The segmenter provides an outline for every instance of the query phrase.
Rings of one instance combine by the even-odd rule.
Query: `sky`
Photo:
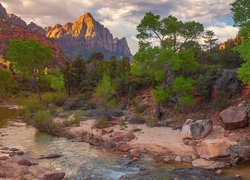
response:
[[[19,16],[28,23],[32,21],[43,27],[49,26],[53,26],[56,24],[64,24],[67,22],[73,22],[85,12],[90,12],[94,18],[110,30],[114,37],[121,38],[125,36],[127,40],[132,53],[133,54],[138,50],[138,42],[136,38],[136,27],[146,13],[151,11],[155,14],[158,14],[162,17],[166,17],[171,14],[183,21],[189,21],[194,20],[204,24],[206,29],[213,30],[221,42],[234,37],[238,33],[238,28],[233,26],[232,15],[230,11],[230,4],[235,0],[0,0],[2,4],[7,10],[8,13],[12,13]]]

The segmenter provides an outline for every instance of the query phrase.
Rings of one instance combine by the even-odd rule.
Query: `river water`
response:
[[[243,179],[250,179],[250,166],[248,165],[237,168],[225,170],[227,174],[223,176],[217,176],[211,171],[204,171],[197,169],[189,168],[189,165],[183,164],[157,164],[153,162],[151,158],[146,157],[139,161],[129,166],[124,165],[127,161],[126,159],[122,159],[120,156],[105,152],[104,150],[96,148],[84,142],[74,142],[64,138],[56,137],[51,136],[45,133],[40,132],[33,127],[13,119],[19,115],[20,110],[14,109],[10,109],[6,107],[0,107],[0,144],[9,147],[14,147],[22,149],[25,153],[24,156],[36,162],[45,167],[53,169],[60,169],[66,172],[66,179],[100,179],[115,180],[125,175],[124,179],[173,179],[177,177],[180,179],[205,179],[208,177],[212,177],[212,179],[233,179],[231,175],[239,174],[245,178]],[[39,160],[38,158],[42,155],[50,154],[52,153],[62,154],[61,158],[50,160]],[[141,172],[139,169],[148,169]]]

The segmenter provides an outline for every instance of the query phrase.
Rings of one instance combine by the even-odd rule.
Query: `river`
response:
[[[191,166],[184,164],[156,164],[150,157],[145,157],[139,161],[131,164],[130,166],[125,165],[128,160],[124,159],[119,156],[94,147],[84,142],[76,142],[63,138],[51,136],[45,133],[40,132],[32,126],[28,126],[19,120],[13,120],[21,111],[17,109],[10,109],[6,107],[0,107],[0,144],[10,147],[15,147],[21,149],[25,152],[24,156],[40,164],[40,165],[54,169],[60,169],[66,172],[66,179],[101,179],[114,180],[124,176],[124,179],[173,179],[177,177],[180,179],[206,179],[206,177],[212,177],[212,179],[232,179],[232,175],[239,174],[246,179],[250,176],[250,167],[249,165],[236,168],[225,170],[226,175],[220,176],[215,175],[213,171],[204,171],[199,169],[189,168]],[[39,160],[38,158],[42,155],[50,154],[52,153],[62,154],[61,158],[50,160]],[[140,169],[144,169],[144,171],[140,171]]]

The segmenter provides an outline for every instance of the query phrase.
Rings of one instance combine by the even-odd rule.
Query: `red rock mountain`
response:
[[[126,40],[125,38],[120,39],[114,38],[110,31],[94,19],[90,13],[85,13],[77,19],[74,23],[67,23],[64,25],[57,24],[53,27],[46,27],[45,29],[47,37],[55,39],[60,45],[63,49],[69,53],[74,56],[78,55],[82,55],[84,58],[88,58],[93,52],[99,51],[103,53],[107,59],[112,56],[127,56],[131,57],[132,56]]]
[[[7,49],[8,45],[8,41],[11,39],[20,39],[25,40],[30,39],[34,39],[42,44],[43,44],[52,48],[53,50],[53,64],[60,64],[66,60],[67,60],[67,58],[59,46],[57,42],[52,39],[48,38],[44,35],[40,33],[36,30],[30,30],[32,29],[28,26],[26,24],[22,19],[14,15],[11,15],[7,14],[5,9],[0,5],[0,55],[5,53]]]

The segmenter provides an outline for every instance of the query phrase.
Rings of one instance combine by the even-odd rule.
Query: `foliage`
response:
[[[103,117],[99,119],[96,125],[97,128],[102,129],[107,127],[108,125],[108,121],[106,117]]]
[[[159,103],[161,104],[167,101],[167,100],[170,96],[170,92],[169,90],[165,90],[163,87],[159,86],[157,86],[152,92],[154,100]]]
[[[62,91],[64,88],[64,84],[65,86],[64,82],[64,78],[62,74],[50,74],[52,75],[48,75],[48,78],[50,82],[50,85],[51,89],[58,91]]]
[[[141,43],[145,44],[149,43],[144,41],[146,40],[150,40],[148,41],[156,40],[160,43],[162,47],[171,49],[175,52],[180,49],[181,49],[182,44],[184,44],[187,42],[196,40],[201,34],[202,33],[204,29],[203,25],[197,22],[193,21],[185,22],[179,21],[176,17],[172,16],[171,15],[162,19],[159,15],[156,15],[151,12],[150,12],[145,15],[141,21],[141,22],[137,27],[138,34],[137,37]]]
[[[50,61],[52,56],[52,52],[51,48],[45,46],[40,44],[34,40],[31,39],[26,41],[18,40],[10,40],[9,43],[6,55],[8,59],[12,62],[13,65],[15,70],[22,74],[25,74],[32,81],[30,81],[36,90],[38,95],[39,100],[41,100],[41,91],[39,86],[41,75],[44,74],[44,70],[46,66]]]
[[[6,95],[14,93],[17,88],[17,84],[11,72],[7,70],[1,69],[0,70],[0,85],[1,83],[0,90],[0,95],[3,94],[1,95]]]
[[[179,100],[177,101],[181,104],[185,104],[189,105],[194,103],[194,102],[191,95],[190,94],[193,88],[194,80],[190,78],[185,78],[182,76],[180,76],[176,78],[173,84],[173,91],[179,94],[180,96]]]
[[[155,127],[157,125],[158,121],[155,117],[148,117],[146,120],[147,125],[150,127]]]
[[[106,108],[114,106],[115,102],[115,98],[114,97],[116,93],[115,87],[113,85],[109,76],[105,75],[104,75],[101,81],[97,87],[96,87],[95,91],[95,95],[102,100],[101,101],[101,102],[105,107]]]
[[[245,111],[249,118],[250,118],[250,105],[249,103],[246,107],[246,110]]]
[[[225,108],[230,105],[229,101],[226,99],[225,98],[222,94],[219,98],[215,99],[211,102],[209,106],[215,110],[221,110]]]
[[[211,30],[207,30],[202,37],[203,37],[204,41],[205,44],[203,45],[205,49],[211,51],[213,47],[216,47],[214,46],[218,45],[218,38],[215,37],[215,33]]]
[[[39,111],[34,115],[33,120],[33,122],[34,126],[38,128],[39,130],[47,132],[54,132],[58,130],[58,127],[54,124],[52,120],[52,116],[50,112],[46,111]]]
[[[235,25],[240,26],[245,25],[243,24],[249,23],[250,17],[250,5],[249,0],[234,0],[236,1],[231,4],[232,8],[231,6],[231,10],[233,13],[233,17],[235,24]]]
[[[242,86],[240,81],[238,80],[236,70],[225,69],[223,70],[222,70],[217,73],[217,77],[218,77],[216,81],[215,80],[214,89],[217,91],[221,94],[228,96],[234,96],[240,93]]]

